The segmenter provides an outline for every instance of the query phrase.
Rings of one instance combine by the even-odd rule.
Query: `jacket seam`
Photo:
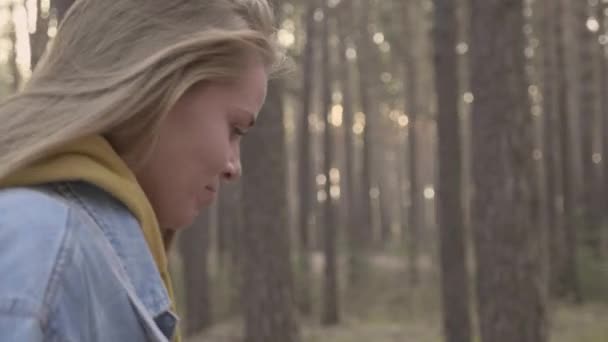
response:
[[[64,194],[74,199],[87,215],[87,216],[91,218],[98,228],[102,230],[106,239],[113,243],[115,241],[112,235],[107,234],[103,227],[107,227],[108,223],[104,221],[103,216],[98,213],[93,206],[88,205],[80,196],[70,183],[60,183],[60,187],[59,190]],[[121,257],[124,257],[119,250],[114,249],[115,253]],[[126,271],[128,271],[127,266],[121,263],[122,268]]]
[[[70,210],[68,206],[63,225],[65,228],[60,242],[59,249],[55,258],[43,297],[42,301],[41,316],[41,327],[45,336],[49,326],[50,312],[55,297],[59,288],[60,282],[62,278],[65,267],[70,261],[70,255],[68,247],[68,238],[70,235],[70,231],[67,226],[69,220]]]
[[[103,221],[100,214],[96,212],[94,208],[86,203],[80,196],[70,183],[64,182],[58,183],[58,191],[74,200],[82,209],[104,233],[104,237],[110,242],[112,242],[112,236],[108,236],[102,227],[107,226],[106,222]],[[153,300],[156,301],[154,305],[160,307],[161,312],[150,312],[150,315],[155,318],[167,312],[170,312],[175,315],[170,309],[170,303],[166,297],[160,298],[154,294],[152,294]],[[128,266],[124,263],[120,259],[124,257],[119,250],[113,248],[114,253],[119,256],[119,267],[127,274],[129,274]]]
[[[111,236],[107,235],[102,227],[107,226],[107,223],[102,219],[100,214],[96,211],[94,207],[87,204],[81,197],[71,184],[67,182],[58,182],[55,189],[68,200],[73,200],[75,203],[93,222],[104,234],[104,238],[110,242]],[[146,308],[153,320],[167,313],[171,314],[177,321],[178,319],[177,315],[171,311],[169,303],[166,297],[160,298],[153,294],[154,301],[160,301],[158,306],[161,307],[160,312],[153,313]],[[126,275],[129,274],[127,266],[119,259],[121,258],[120,251],[113,248],[114,253],[118,256],[119,266]]]

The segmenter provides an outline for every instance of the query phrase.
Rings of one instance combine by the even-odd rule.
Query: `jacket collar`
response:
[[[157,317],[169,311],[171,306],[171,302],[152,256],[150,252],[138,221],[128,209],[119,201],[106,192],[95,186],[84,182],[63,182],[56,185],[54,190],[65,197],[67,195],[75,199],[75,204],[85,210],[99,226],[115,251],[122,263],[124,269],[137,295],[152,316]]]

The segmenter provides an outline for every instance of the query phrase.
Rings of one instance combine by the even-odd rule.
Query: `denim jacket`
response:
[[[170,300],[145,241],[138,222],[126,207],[105,192],[94,186],[83,182],[65,182],[30,188],[9,188],[0,190],[0,342],[17,341],[22,342],[47,341],[70,342],[169,341],[175,330],[177,318],[170,310]]]

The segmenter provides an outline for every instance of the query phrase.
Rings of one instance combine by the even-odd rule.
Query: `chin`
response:
[[[198,224],[202,221],[199,217],[206,212],[213,202],[213,198],[207,198],[203,199],[195,198],[191,198],[189,204],[190,205],[182,205],[178,207],[172,207],[175,209],[181,209],[183,210],[173,212],[169,223],[162,228],[169,230],[176,231]],[[189,202],[181,202],[185,204]]]
[[[198,216],[199,216],[199,212],[193,209],[190,213],[186,212],[181,213],[181,214],[173,219],[170,224],[164,225],[163,229],[173,231],[177,231],[192,226],[195,222]]]
[[[188,226],[174,225],[173,226],[169,226],[162,229],[165,231],[179,231],[183,229]]]

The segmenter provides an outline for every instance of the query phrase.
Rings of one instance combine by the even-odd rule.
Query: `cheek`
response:
[[[164,141],[167,145],[167,163],[165,167],[173,171],[169,173],[181,178],[169,181],[185,192],[184,187],[194,187],[201,183],[207,184],[214,181],[217,176],[223,171],[230,154],[230,130],[227,118],[221,115],[223,111],[210,105],[209,112],[188,112],[183,115],[174,116],[172,124],[167,127],[166,134]]]
[[[227,160],[226,156],[230,146],[229,136],[226,132],[226,128],[221,125],[216,124],[203,127],[194,134],[188,143],[189,147],[188,158],[197,170],[200,176],[215,176],[223,170]]]

